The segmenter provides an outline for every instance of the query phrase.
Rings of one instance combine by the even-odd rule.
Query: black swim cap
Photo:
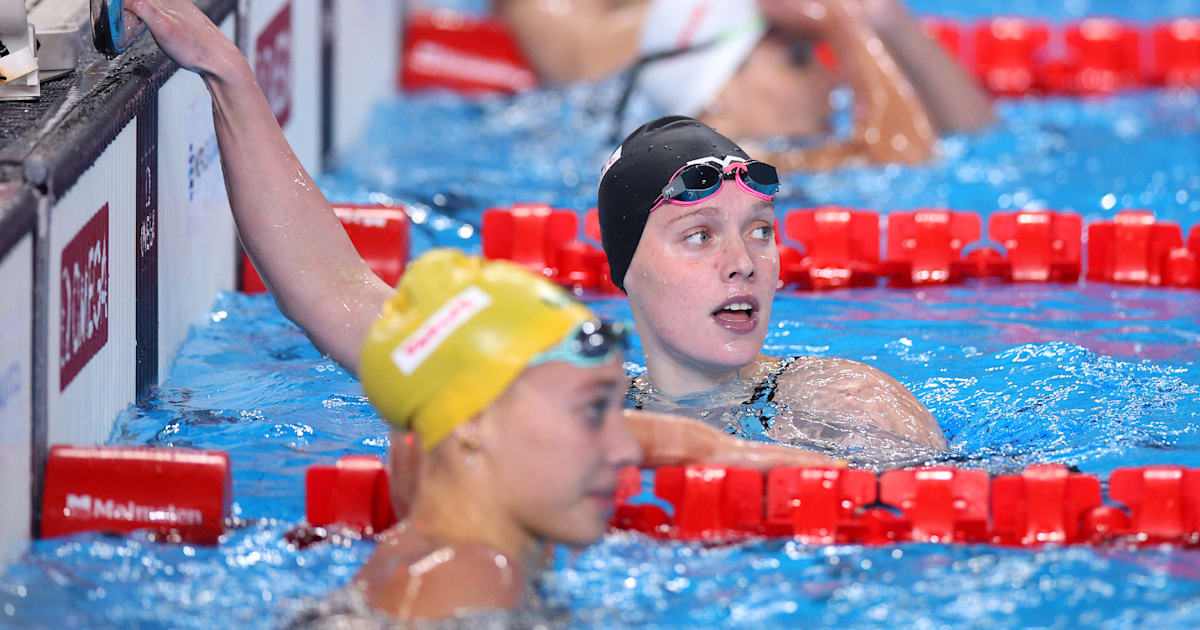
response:
[[[613,283],[624,291],[624,278],[641,237],[652,207],[671,177],[687,162],[709,156],[721,158],[732,156],[749,159],[748,155],[733,142],[705,124],[686,116],[666,116],[644,124],[627,137],[609,159],[602,174],[598,194],[598,211],[603,247],[608,259]]]

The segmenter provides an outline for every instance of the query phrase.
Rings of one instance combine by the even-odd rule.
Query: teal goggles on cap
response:
[[[626,326],[619,322],[607,322],[599,320],[588,320],[569,332],[563,340],[545,351],[534,356],[528,363],[530,367],[552,362],[565,362],[580,368],[593,368],[604,364],[615,358],[621,360],[628,345]]]

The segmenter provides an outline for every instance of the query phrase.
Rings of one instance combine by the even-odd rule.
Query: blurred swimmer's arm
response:
[[[499,0],[495,5],[495,11],[511,28],[519,41],[522,49],[542,79],[555,82],[600,79],[611,75],[632,62],[636,53],[644,14],[649,3],[642,0],[625,1],[609,0]]]
[[[853,414],[897,434],[909,437],[919,444],[940,449],[947,448],[946,440],[935,417],[913,394],[893,377],[873,367],[853,360],[837,358],[807,358],[799,361],[780,379],[777,399],[799,407],[809,407]]]
[[[702,464],[752,469],[765,471],[778,467],[841,466],[845,463],[816,453],[784,445],[752,441],[725,434],[717,429],[692,419],[677,416],[626,409],[627,426],[641,446],[643,454],[642,466],[651,467]]]
[[[783,151],[765,159],[786,170],[826,169],[857,158],[879,163],[918,163],[932,157],[937,138],[934,128],[915,90],[877,35],[866,22],[858,5],[834,0],[759,0],[760,7],[773,25],[807,37],[814,33],[830,45],[855,96],[855,122],[852,137],[845,143],[812,149]]]
[[[900,0],[861,0],[868,20],[917,91],[934,124],[941,132],[952,132],[976,130],[990,125],[994,119],[989,97],[982,88],[942,46],[927,35]]]
[[[306,331],[318,349],[351,371],[357,366],[359,346],[392,290],[368,269],[357,253],[328,202],[289,147],[246,60],[232,42],[188,0],[126,0],[125,8],[142,18],[163,51],[183,68],[200,74],[212,96],[214,121],[230,203],[242,242],[285,315]]]
[[[435,620],[448,618],[465,609],[516,609],[520,606],[523,583],[522,576],[503,555],[480,545],[457,545],[440,547],[422,556],[412,557],[390,547],[392,543],[386,540],[381,542],[372,558],[362,569],[357,579],[364,592],[368,604],[399,620]]]

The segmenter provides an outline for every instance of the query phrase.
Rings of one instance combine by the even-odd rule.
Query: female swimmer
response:
[[[941,449],[946,443],[935,419],[900,383],[878,370],[846,359],[799,357],[780,359],[761,354],[780,270],[773,230],[775,212],[772,198],[780,183],[774,167],[754,160],[730,140],[695,119],[672,115],[647,123],[626,138],[606,164],[599,187],[598,204],[603,243],[614,281],[627,293],[645,354],[647,373],[635,380],[630,399],[636,407],[693,415],[736,433],[758,433],[795,444],[851,449],[850,455],[880,465],[902,455],[906,443]]]
[[[830,95],[840,77],[855,94],[855,123],[852,135],[843,141],[785,151],[766,157],[785,169],[828,168],[852,160],[913,163],[931,157],[938,132],[974,130],[990,124],[993,115],[986,95],[938,43],[929,38],[899,0],[560,0],[496,0],[495,11],[510,25],[535,68],[548,80],[596,79],[628,66],[626,93],[617,107],[618,122],[623,121],[626,102],[643,105],[658,113],[694,116],[731,137],[748,141],[772,137],[811,138],[830,132]],[[839,78],[831,75],[813,52],[816,43],[825,43],[837,61]]]

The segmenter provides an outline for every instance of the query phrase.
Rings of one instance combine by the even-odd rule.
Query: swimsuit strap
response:
[[[780,365],[769,374],[755,389],[749,401],[744,404],[751,405],[766,402],[772,402],[777,390],[777,381],[780,376],[797,361],[798,357],[786,357],[781,360]]]
[[[780,360],[780,365],[769,374],[755,389],[751,397],[743,406],[748,407],[752,414],[747,414],[746,420],[757,419],[761,425],[764,436],[771,427],[777,413],[772,404],[777,390],[778,378],[792,366],[797,361],[798,357],[787,357]],[[743,423],[743,431],[749,431]]]
[[[622,123],[624,119],[624,114],[642,71],[645,66],[659,61],[673,58],[707,49],[722,40],[718,37],[702,43],[678,49],[663,51],[642,56],[635,60],[626,73],[624,85],[620,96],[614,108],[613,125],[609,141],[613,143],[619,142]]]

